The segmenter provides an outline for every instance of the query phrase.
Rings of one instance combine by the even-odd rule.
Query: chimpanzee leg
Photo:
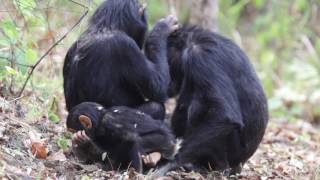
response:
[[[165,117],[165,108],[164,104],[156,102],[148,102],[136,108],[139,110],[149,115],[154,119],[163,121]]]
[[[187,125],[188,114],[188,110],[187,106],[179,105],[175,108],[175,109],[171,119],[171,127],[176,137],[183,137],[186,131]]]
[[[138,143],[136,142],[133,143],[123,143],[114,148],[112,155],[111,153],[112,158],[114,158],[117,163],[114,168],[117,169],[127,169],[130,167],[134,168],[137,172],[142,172],[142,164],[140,156],[140,147]]]
[[[192,115],[189,112],[192,96],[192,94],[191,89],[193,88],[187,85],[186,80],[184,80],[182,85],[182,89],[185,91],[182,91],[178,100],[177,105],[175,109],[171,118],[171,127],[176,137],[183,137],[186,133],[186,129],[190,126],[189,122],[190,123],[189,115]],[[191,113],[198,114],[197,112],[193,111]]]
[[[238,173],[241,173],[242,169],[242,164],[246,161],[249,156],[248,154],[246,157],[247,152],[246,151],[246,146],[241,140],[242,138],[239,131],[234,131],[229,135],[228,140],[228,159],[230,167],[231,168],[230,175],[234,175]]]
[[[142,167],[141,156],[140,152],[139,148],[140,149],[136,143],[130,150],[128,153],[129,156],[131,161],[130,163],[130,167],[132,167],[138,172],[142,172]]]
[[[166,159],[172,159],[174,155],[175,149],[175,140],[172,134],[164,134],[157,132],[149,134],[142,136],[141,137],[141,145],[143,148],[144,153],[158,152],[161,153],[162,157]]]
[[[228,138],[230,134],[234,129],[233,125],[225,123],[216,123],[212,124],[204,124],[196,128],[191,134],[187,136],[182,145],[182,147],[177,156],[178,163],[181,165],[191,163],[201,163],[201,165],[206,167],[210,169],[211,168],[215,170],[223,170],[229,168],[228,155],[228,142]]]

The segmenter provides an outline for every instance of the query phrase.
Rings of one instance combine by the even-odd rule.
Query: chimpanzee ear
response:
[[[80,115],[79,118],[80,123],[82,124],[85,129],[91,129],[92,127],[92,123],[91,119],[87,116],[83,115]]]

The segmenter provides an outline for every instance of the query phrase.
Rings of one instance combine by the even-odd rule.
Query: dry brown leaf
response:
[[[31,146],[31,151],[34,156],[40,159],[46,159],[47,157],[48,151],[43,143],[35,142],[33,142]]]

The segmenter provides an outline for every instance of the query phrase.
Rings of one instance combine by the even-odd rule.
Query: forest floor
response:
[[[123,173],[107,172],[100,170],[98,166],[81,164],[70,154],[70,150],[66,148],[62,151],[63,143],[66,142],[65,147],[70,146],[70,134],[66,133],[65,123],[65,119],[55,124],[45,116],[41,117],[31,122],[25,122],[25,113],[29,109],[24,109],[22,105],[24,101],[28,101],[28,97],[14,102],[0,98],[0,179],[79,179],[83,180],[90,179],[150,179],[150,175],[139,175],[129,170]],[[320,132],[309,123],[302,121],[293,122],[288,123],[283,120],[271,119],[263,141],[254,156],[245,164],[241,175],[230,178],[237,179],[263,180],[270,179],[320,179]],[[229,179],[218,173],[210,173],[206,176],[202,176],[196,173],[171,172],[168,179]],[[36,151],[37,157],[32,154]]]

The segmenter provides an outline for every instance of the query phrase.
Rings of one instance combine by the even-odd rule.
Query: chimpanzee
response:
[[[230,40],[217,34],[198,27],[183,27],[169,37],[168,42],[168,55],[170,71],[172,79],[170,87],[169,95],[172,96],[179,93],[179,97],[177,101],[177,106],[173,114],[171,122],[172,128],[176,136],[184,139],[180,149],[173,162],[159,171],[162,173],[172,168],[183,166],[190,168],[200,169],[227,170],[232,174],[241,172],[241,165],[247,161],[253,154],[256,150],[262,139],[268,122],[268,114],[267,101],[262,87],[253,67],[245,53],[234,43]]]
[[[155,120],[150,116],[138,110],[123,106],[114,107],[106,109],[100,104],[89,102],[83,102],[72,109],[69,114],[67,120],[67,127],[71,132],[76,132],[73,141],[73,149],[76,155],[82,160],[88,162],[104,162],[105,167],[110,170],[125,169],[132,167],[141,172],[141,158],[146,166],[154,167],[161,159],[167,160],[172,159],[176,151],[175,138],[170,129],[164,122]],[[101,157],[105,152],[108,156]]]
[[[173,15],[159,21],[149,35],[144,45],[144,40],[147,29],[147,21],[145,9],[137,0],[106,0],[95,12],[90,21],[87,29],[71,47],[66,55],[63,70],[64,84],[64,88],[67,110],[69,111],[76,105],[86,101],[98,102],[107,108],[114,106],[127,106],[139,109],[150,114],[156,119],[164,119],[165,113],[165,109],[163,104],[167,96],[166,92],[170,81],[169,66],[168,68],[166,45],[169,34],[178,28],[177,20]],[[140,49],[145,46],[145,55]]]

